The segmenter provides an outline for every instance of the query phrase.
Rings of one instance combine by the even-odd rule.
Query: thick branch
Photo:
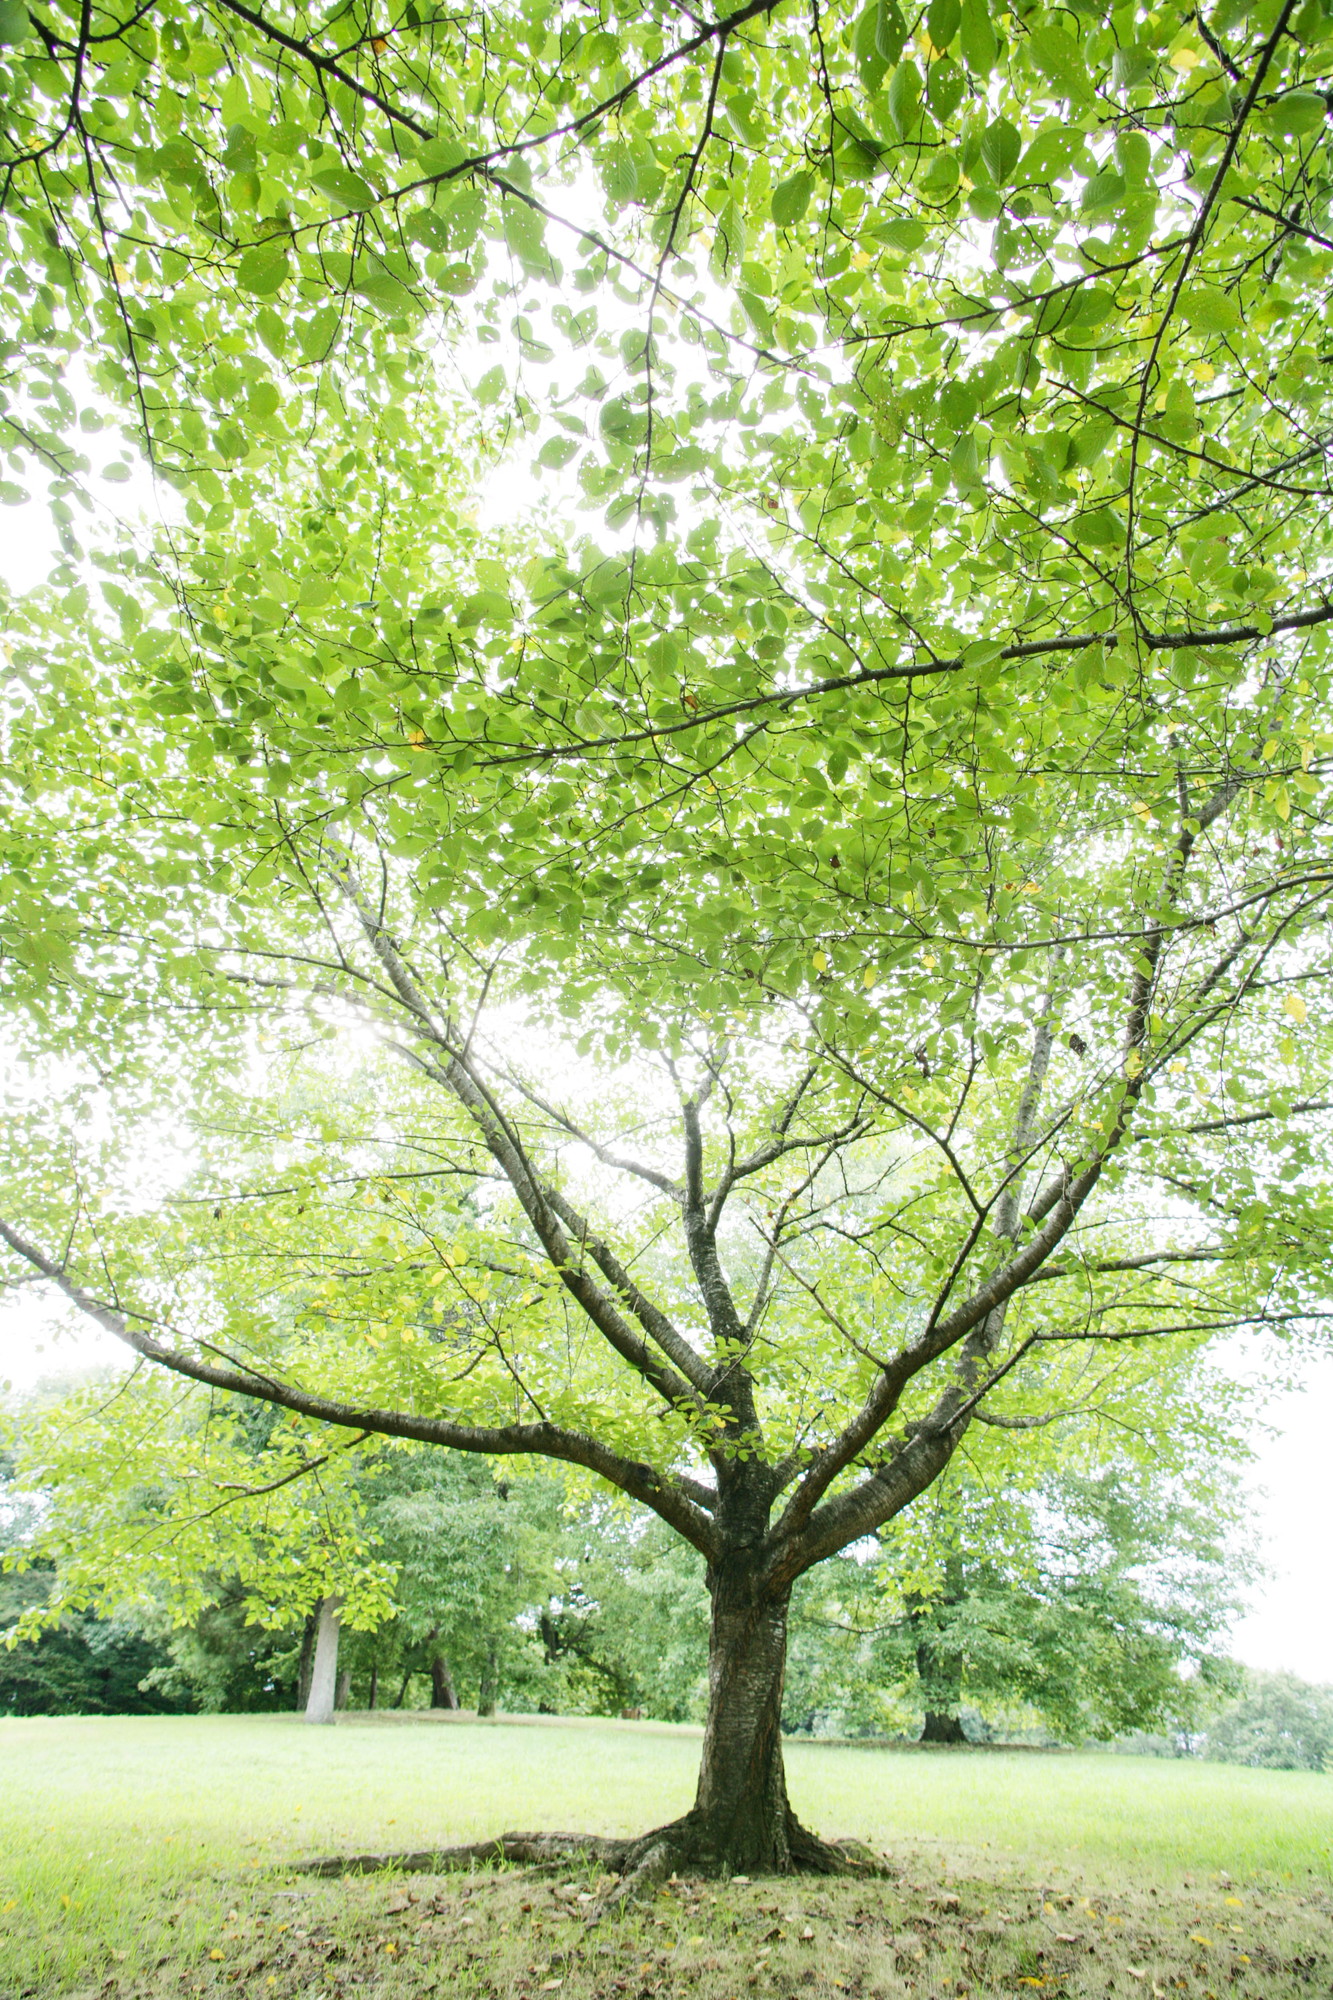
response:
[[[647,1464],[625,1458],[589,1436],[547,1422],[498,1426],[475,1425],[368,1407],[313,1393],[242,1366],[222,1366],[167,1344],[133,1325],[124,1314],[94,1298],[60,1266],[0,1217],[0,1240],[56,1287],[81,1312],[141,1356],[193,1381],[289,1409],[313,1420],[380,1435],[398,1437],[467,1452],[501,1456],[536,1455],[580,1465],[653,1510],[709,1558],[716,1538],[708,1513],[674,1481]]]

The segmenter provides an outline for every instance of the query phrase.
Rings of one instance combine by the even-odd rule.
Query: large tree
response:
[[[1328,1078],[1318,999],[1329,971],[1323,375],[1328,194],[1321,7],[1005,11],[934,0],[924,16],[756,4],[713,23],[673,12],[279,17],[224,1],[139,18],[7,6],[15,322],[29,385],[4,416],[17,450],[53,465],[70,555],[49,596],[18,608],[7,728],[14,980],[37,1046],[87,1064],[93,1141],[32,1090],[3,1233],[11,1255],[162,1367],[340,1426],[576,1465],[651,1507],[705,1558],[713,1606],[710,1714],[696,1808],[642,1846],[642,1863],[760,1869],[831,1861],[788,1810],[778,1735],[786,1606],[794,1578],[909,1507],[983,1416],[1040,1422],[1086,1393],[1085,1356],[1247,1324],[1312,1325],[1330,1215],[1317,1149]],[[72,350],[99,384],[84,430],[114,410],[174,493],[162,533],[98,544],[110,620],[76,565]],[[529,527],[475,528],[476,467],[530,436],[560,502]],[[481,346],[495,357],[463,411],[440,384]],[[565,527],[574,497],[609,505],[599,542]]]

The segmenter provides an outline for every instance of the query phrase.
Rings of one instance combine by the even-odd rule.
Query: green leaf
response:
[[[1242,323],[1240,308],[1234,296],[1214,287],[1200,286],[1189,289],[1184,302],[1185,316],[1189,324],[1196,329],[1207,333],[1224,334],[1236,331]]]
[[[1150,52],[1133,46],[1116,48],[1112,60],[1111,82],[1114,89],[1123,92],[1136,87],[1145,82],[1152,75],[1153,61]]]
[[[507,377],[502,364],[496,364],[484,373],[473,390],[474,401],[481,407],[489,407],[498,402],[507,385]]]
[[[927,93],[930,109],[941,124],[947,124],[960,103],[967,85],[962,68],[949,57],[930,65]]]
[[[353,285],[356,294],[377,310],[388,316],[399,317],[415,315],[419,309],[418,303],[410,289],[393,273],[381,266],[360,261],[355,271]]]
[[[778,184],[771,197],[771,212],[775,224],[782,228],[792,227],[803,219],[815,187],[815,175],[802,169]]]
[[[288,259],[285,245],[262,244],[247,250],[238,261],[235,273],[236,283],[242,291],[261,297],[271,296],[279,290],[288,277]]]
[[[417,156],[417,163],[422,173],[431,176],[449,173],[470,156],[469,149],[462,141],[452,137],[441,137],[430,140],[423,144]]]
[[[1018,163],[1022,148],[1021,136],[1010,122],[1002,118],[989,124],[981,137],[980,150],[986,170],[997,187],[1002,187],[1009,182]]]
[[[896,0],[870,0],[857,19],[853,35],[853,50],[863,84],[869,91],[877,88],[888,68],[898,61],[907,37],[907,26]]]
[[[953,153],[941,152],[933,156],[925,169],[918,177],[916,185],[923,198],[933,205],[943,204],[956,193],[960,178],[959,161]]]
[[[599,427],[603,436],[614,443],[635,448],[643,442],[647,434],[647,413],[641,406],[631,405],[624,396],[609,399],[602,407],[599,419]]]
[[[876,225],[875,235],[890,248],[910,253],[918,248],[925,240],[928,232],[925,223],[915,218],[890,218]]]
[[[942,53],[949,47],[958,31],[961,18],[960,0],[930,0],[926,17],[926,25],[932,46]]]
[[[1052,23],[1046,23],[1034,29],[1028,37],[1027,47],[1038,70],[1064,97],[1080,99],[1090,95],[1091,88],[1081,47],[1067,30]]]
[[[312,184],[336,205],[346,210],[364,210],[373,206],[375,197],[367,183],[356,174],[343,167],[320,169],[312,175]]]
[[[0,46],[17,45],[30,38],[33,33],[33,25],[27,7],[18,0],[0,0]]]
[[[914,127],[919,115],[921,80],[914,63],[909,60],[896,67],[890,80],[886,99],[889,118],[899,139],[904,139]]]
[[[998,58],[998,43],[991,21],[987,0],[962,0],[960,49],[965,65],[972,74],[980,78],[988,76]]]
[[[1079,544],[1094,548],[1116,548],[1124,546],[1126,535],[1124,523],[1107,508],[1092,510],[1077,517],[1072,525],[1073,539]]]
[[[600,169],[602,182],[609,199],[619,204],[626,204],[634,200],[639,190],[639,176],[633,155],[627,147],[619,145],[601,160]]]
[[[875,10],[875,47],[878,55],[886,65],[892,66],[898,62],[907,37],[907,26],[896,0],[877,0]]]
[[[545,441],[537,455],[535,462],[541,466],[554,469],[562,468],[578,453],[580,446],[576,440],[563,436],[552,436]]]
[[[1287,93],[1266,109],[1262,120],[1270,130],[1281,136],[1299,136],[1313,131],[1325,122],[1327,112],[1324,98],[1314,92],[1297,90]]]

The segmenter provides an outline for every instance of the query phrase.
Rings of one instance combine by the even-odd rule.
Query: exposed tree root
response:
[[[296,1872],[329,1877],[385,1871],[440,1874],[460,1871],[506,1861],[534,1868],[560,1868],[583,1862],[599,1862],[608,1873],[621,1874],[626,1853],[635,1844],[628,1840],[610,1840],[589,1835],[508,1832],[492,1840],[446,1848],[326,1857],[295,1864]]]
[[[296,1872],[327,1877],[387,1871],[440,1874],[507,1862],[535,1870],[554,1871],[592,1863],[616,1880],[600,1908],[631,1900],[673,1875],[724,1879],[737,1872],[733,1861],[719,1853],[716,1832],[691,1814],[632,1839],[610,1839],[581,1834],[506,1833],[493,1840],[446,1848],[326,1857],[296,1864]],[[802,1874],[882,1876],[888,1872],[884,1860],[855,1839],[827,1842],[812,1834],[788,1812],[783,1833],[768,1861],[751,1861],[745,1873],[757,1876]]]

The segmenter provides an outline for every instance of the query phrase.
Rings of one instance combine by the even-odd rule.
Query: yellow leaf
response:
[[[873,986],[877,976],[874,968],[867,966],[863,972],[863,984],[867,989]]]
[[[209,1955],[210,1961],[221,1961],[224,1955],[221,1950],[216,1948],[210,1951]]]
[[[1211,1946],[1211,1940],[1202,1934],[1198,1933],[1189,1934],[1190,1941],[1203,1946]]]
[[[817,973],[827,972],[829,963],[827,956],[822,950],[818,950],[813,954],[812,961],[813,966]]]
[[[1291,993],[1286,998],[1284,1004],[1284,1011],[1286,1015],[1298,1024],[1304,1024],[1307,1019],[1307,1009],[1305,1001],[1299,994]]]
[[[1239,1908],[1243,1907],[1243,1899],[1233,1896],[1227,1896],[1224,1900],[1225,1904],[1230,1907]]]

